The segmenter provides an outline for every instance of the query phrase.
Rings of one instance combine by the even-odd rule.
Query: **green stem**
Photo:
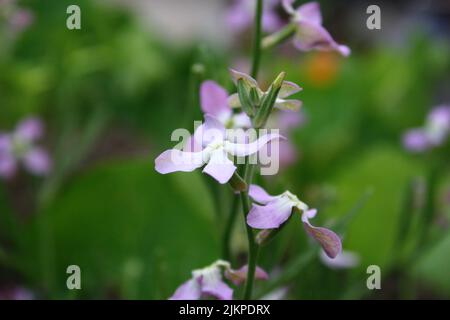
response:
[[[228,218],[224,232],[223,239],[223,259],[227,261],[230,261],[231,257],[231,247],[230,249],[231,238],[232,232],[239,208],[239,201],[240,199],[238,195],[233,195],[233,197],[230,214]]]
[[[267,50],[265,49],[270,49],[280,44],[294,35],[295,32],[297,27],[295,23],[290,23],[279,31],[270,35],[266,37],[262,40],[262,49]]]
[[[244,219],[246,227],[248,242],[248,248],[249,252],[248,257],[248,267],[247,276],[244,293],[244,299],[246,300],[251,299],[253,287],[254,278],[256,267],[258,251],[258,247],[255,241],[255,237],[252,229],[246,222],[246,218],[250,210],[251,205],[247,190],[240,193],[241,197]],[[245,166],[245,173],[246,181],[250,182],[249,178],[251,169],[248,157]]]
[[[263,0],[257,0],[256,10],[255,15],[255,29],[253,47],[253,59],[251,72],[251,76],[256,79],[258,74],[260,64],[261,56],[261,49],[262,27],[262,20],[263,4]]]

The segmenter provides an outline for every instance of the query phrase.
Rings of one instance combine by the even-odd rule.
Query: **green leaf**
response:
[[[209,264],[219,257],[217,227],[211,224],[213,211],[208,192],[197,173],[185,173],[164,176],[156,173],[150,160],[115,163],[100,166],[81,175],[74,179],[48,209],[38,215],[26,234],[26,245],[22,249],[23,264],[28,265],[28,275],[39,285],[43,285],[38,266],[44,266],[51,275],[50,290],[61,298],[68,294],[65,285],[67,276],[66,269],[68,265],[75,264],[81,267],[83,289],[80,294],[84,297],[104,297],[108,294],[128,298],[155,298],[164,299],[171,295],[179,284],[189,278],[191,270]],[[44,242],[39,234],[43,227],[47,230]]]

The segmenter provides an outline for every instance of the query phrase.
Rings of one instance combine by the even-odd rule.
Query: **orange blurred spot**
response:
[[[325,87],[330,85],[335,82],[340,68],[340,59],[335,53],[331,52],[315,52],[311,57],[306,64],[306,73],[308,81],[313,85],[317,87]]]

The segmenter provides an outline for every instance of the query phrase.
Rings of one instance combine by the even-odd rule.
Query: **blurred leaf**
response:
[[[218,238],[208,216],[214,214],[210,202],[203,201],[208,190],[202,185],[202,181],[195,173],[178,175],[173,177],[160,175],[155,172],[150,160],[136,161],[104,165],[78,176],[49,208],[40,214],[26,235],[26,247],[22,248],[22,256],[24,264],[29,266],[28,275],[41,285],[40,274],[36,269],[36,261],[42,264],[41,258],[54,263],[47,266],[53,274],[59,295],[67,295],[65,271],[68,265],[76,264],[82,268],[82,296],[93,297],[101,297],[135,291],[136,296],[128,296],[124,298],[167,298],[180,283],[188,278],[191,270],[208,264],[219,257]],[[42,223],[50,234],[44,244],[54,248],[40,248],[41,237],[37,228],[42,228]],[[188,194],[184,191],[189,184],[191,190]]]
[[[382,267],[388,267],[393,261],[392,250],[394,242],[397,237],[396,233],[405,185],[411,177],[420,173],[419,167],[413,160],[409,159],[393,149],[384,147],[376,147],[347,165],[333,180],[338,191],[338,200],[336,204],[327,209],[327,212],[344,212],[343,208],[348,207],[360,196],[361,191],[369,188],[373,190],[373,194],[362,209],[360,214],[350,223],[346,238],[344,240],[344,249],[355,251],[361,255],[361,269],[365,269],[369,264],[376,264]]]

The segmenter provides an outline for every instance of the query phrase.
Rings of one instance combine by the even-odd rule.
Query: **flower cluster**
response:
[[[239,192],[246,223],[249,249],[249,264],[238,270],[233,270],[228,262],[219,259],[209,267],[192,271],[192,277],[178,288],[170,299],[199,299],[207,296],[222,299],[232,299],[233,291],[224,280],[228,280],[237,285],[246,282],[244,298],[251,298],[253,279],[268,279],[267,274],[256,265],[258,246],[265,244],[283,229],[293,215],[299,213],[306,233],[320,244],[323,254],[322,260],[328,266],[338,268],[348,268],[357,264],[357,257],[342,250],[341,238],[328,228],[313,226],[309,220],[316,216],[317,210],[310,207],[288,190],[277,196],[270,195],[262,188],[252,183],[252,158],[262,154],[273,154],[278,143],[287,139],[278,132],[286,133],[302,122],[298,113],[303,102],[291,97],[303,89],[296,84],[285,80],[286,73],[281,72],[267,88],[262,89],[254,77],[230,68],[231,77],[237,92],[230,94],[217,83],[211,80],[204,81],[200,87],[200,105],[204,115],[204,122],[177,148],[166,150],[155,159],[155,170],[163,175],[178,171],[189,172],[201,168],[203,172],[211,176],[221,184],[229,183],[234,192]],[[258,8],[263,8],[262,13],[256,9],[258,21],[263,23],[263,30],[268,31],[275,25],[268,22],[279,3],[290,16],[290,22],[282,31],[278,31],[266,38],[268,42],[276,43],[287,35],[294,35],[294,45],[301,51],[317,50],[326,51],[336,51],[345,56],[350,55],[350,48],[337,43],[323,27],[319,5],[315,2],[307,3],[294,10],[293,0],[263,2],[258,0]],[[229,21],[237,28],[245,27],[254,15],[249,15],[250,1],[234,1],[234,6],[230,12]],[[256,75],[258,50],[265,46],[264,41],[259,49],[256,45],[252,75]],[[295,155],[295,148],[287,143],[288,152]],[[275,128],[277,132],[267,132],[267,128]],[[255,236],[253,229],[261,229]],[[275,150],[275,156],[279,158],[280,154]],[[257,131],[253,136],[248,133]]]
[[[48,174],[52,166],[51,160],[47,152],[44,148],[35,145],[36,141],[40,139],[43,135],[44,131],[42,122],[36,118],[27,118],[18,124],[15,130],[10,133],[4,133],[0,132],[0,177],[7,178],[11,178],[16,173],[19,163],[23,164],[24,168],[34,175],[44,175]]]
[[[445,143],[450,133],[450,105],[441,105],[432,109],[427,118],[424,126],[419,128],[415,128],[407,131],[403,137],[403,144],[406,149],[412,152],[423,152],[441,145]]]

